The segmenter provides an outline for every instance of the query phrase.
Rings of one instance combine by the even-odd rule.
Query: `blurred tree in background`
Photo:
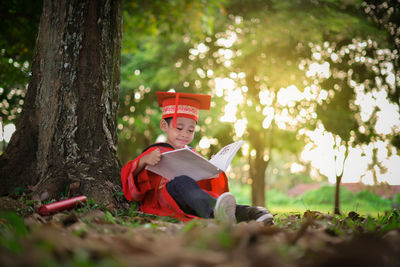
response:
[[[339,186],[343,176],[345,162],[352,147],[363,149],[369,144],[384,143],[388,151],[388,156],[399,148],[398,143],[399,128],[395,124],[382,126],[382,120],[388,120],[388,109],[392,109],[392,114],[398,114],[399,102],[399,73],[397,68],[399,59],[399,33],[398,29],[399,5],[398,1],[378,1],[368,2],[358,3],[353,7],[365,11],[365,17],[373,23],[370,29],[364,27],[363,32],[348,36],[343,39],[336,39],[329,36],[325,39],[323,45],[312,47],[312,63],[307,66],[325,65],[330,66],[325,77],[316,77],[319,92],[324,96],[325,101],[319,103],[316,111],[323,128],[334,135],[334,142],[336,173],[335,213],[340,213],[339,206]],[[373,171],[374,183],[377,184],[376,172],[384,173],[388,170],[376,158],[377,149],[375,147],[372,152],[372,161],[369,167]],[[381,21],[375,17],[372,21],[370,16],[374,12],[379,14]],[[380,31],[374,34],[375,28]]]

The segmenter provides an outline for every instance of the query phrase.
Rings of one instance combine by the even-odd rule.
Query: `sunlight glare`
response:
[[[321,64],[315,62],[311,64],[310,63],[309,69],[306,73],[306,76],[309,77],[318,76],[322,78],[329,78],[331,74],[330,71],[330,64],[327,62],[325,62]]]
[[[325,101],[327,99],[328,95],[328,91],[327,91],[323,89],[320,90],[322,91],[320,91],[318,99],[321,100]]]
[[[376,104],[379,109],[377,113],[378,120],[377,121],[375,127],[378,134],[389,134],[393,133],[398,135],[400,131],[400,119],[399,106],[391,103],[387,100],[386,92],[382,90],[382,91],[378,92],[376,96],[375,95],[376,100]]]
[[[234,125],[236,136],[241,137],[242,137],[246,129],[247,123],[248,123],[247,119],[240,119],[236,121]]]
[[[237,88],[236,90],[231,90],[227,91],[227,95],[225,99],[227,103],[225,106],[224,111],[224,116],[223,116],[219,119],[224,122],[233,122],[236,120],[237,106],[237,105],[242,103],[244,100],[241,89]]]
[[[232,50],[228,49],[225,49],[223,55],[226,60],[228,60],[232,59],[233,55],[233,54]]]
[[[155,143],[156,141],[156,143],[161,142],[166,142],[166,138],[165,134],[160,134],[156,139]]]
[[[356,92],[356,98],[354,103],[360,107],[360,116],[363,122],[369,121],[376,108],[379,110],[376,112],[377,118],[375,125],[375,129],[378,134],[398,134],[400,131],[400,115],[398,106],[389,102],[387,98],[387,93],[384,89],[378,90],[374,90],[371,92],[364,93],[364,86],[354,83],[354,87]]]
[[[400,156],[394,154],[389,158],[385,160],[384,160],[383,164],[387,167],[388,171],[385,173],[377,177],[381,181],[387,182],[392,185],[400,185],[400,176],[399,178],[400,170]]]
[[[199,76],[199,77],[204,78],[206,77],[206,75],[203,69],[199,68],[198,67],[196,71]]]
[[[246,76],[244,72],[239,72],[238,74],[238,78],[241,79],[245,78]]]
[[[266,91],[260,91],[259,94],[260,103],[263,105],[268,105],[268,106],[272,105],[273,100],[274,96],[274,94],[269,92],[270,91],[264,90]]]
[[[360,114],[361,119],[365,122],[369,120],[374,111],[374,105],[373,103],[374,101],[371,93],[369,92],[365,94],[364,92],[360,90],[356,90],[356,98],[354,103],[359,106],[361,111]]]
[[[241,148],[241,151],[244,156],[248,156],[249,152],[249,148],[250,148],[248,143],[246,142],[244,142]]]
[[[4,133],[3,130],[3,125],[0,121],[0,141],[4,141],[3,140],[8,143],[10,140],[12,136],[16,129],[15,125],[11,123],[4,126]]]
[[[334,142],[333,136],[329,133],[324,130],[322,126],[319,126],[316,130],[312,131],[306,131],[305,134],[310,138],[312,142],[308,143],[304,148],[301,154],[301,159],[307,162],[311,162],[312,166],[319,170],[320,173],[328,177],[329,182],[334,183],[336,179],[335,177],[334,154],[332,149]]]
[[[336,53],[332,53],[331,56],[332,61],[335,62],[339,59],[338,55]]]
[[[204,136],[205,137],[202,137],[199,143],[199,145],[201,149],[205,149],[210,147],[210,140],[208,138]]]
[[[204,53],[208,51],[208,47],[203,43],[200,43],[197,48],[197,49],[199,52],[200,53]]]
[[[314,84],[313,85],[305,87],[304,90],[303,94],[305,99],[308,101],[317,99],[318,94],[319,96],[319,91],[318,87]]]
[[[199,54],[199,50],[192,48],[190,50],[189,48],[189,53],[194,56],[200,55]]]
[[[273,108],[268,106],[263,109],[263,115],[266,116],[264,120],[262,125],[264,129],[270,128],[269,127],[274,117],[275,113]]]
[[[321,54],[317,52],[314,52],[312,55],[313,58],[317,60],[320,60],[321,58]]]
[[[232,45],[236,42],[237,38],[237,34],[233,31],[227,31],[226,34],[227,34],[227,38],[221,38],[217,39],[216,43],[219,47],[220,46],[228,48],[233,46]]]
[[[305,166],[302,165],[295,162],[291,164],[290,168],[290,172],[292,173],[296,173],[303,172],[305,170]]]
[[[303,95],[298,89],[295,85],[291,85],[286,88],[280,88],[279,92],[278,90],[277,99],[278,103],[282,106],[287,106],[292,107],[294,106],[296,101],[299,101],[303,99]]]
[[[234,122],[236,120],[236,116],[237,108],[236,104],[229,103],[225,105],[224,112],[224,116],[223,116],[219,119],[223,122]]]
[[[235,87],[235,81],[229,78],[222,78],[218,77],[214,79],[216,92],[216,95],[219,97],[223,96],[224,92],[224,90],[232,91]]]

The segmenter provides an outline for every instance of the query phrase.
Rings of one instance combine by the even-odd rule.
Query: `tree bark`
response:
[[[256,152],[256,154],[253,158],[250,154],[249,156],[250,174],[253,179],[253,183],[251,184],[252,190],[252,205],[261,206],[265,206],[265,172],[268,165],[269,161],[264,161],[265,141],[264,134],[254,129],[250,128],[248,130],[250,138],[249,139]]]
[[[120,57],[122,34],[122,0],[103,0],[95,1],[85,0],[65,1],[45,0],[41,19],[32,68],[32,74],[28,87],[24,108],[17,125],[17,129],[0,160],[1,195],[9,193],[16,187],[25,187],[31,185],[36,197],[42,200],[51,197],[57,197],[71,183],[79,184],[79,189],[75,194],[83,194],[109,205],[114,186],[119,180],[120,164],[116,154],[117,139],[116,122],[120,76]]]
[[[335,194],[334,212],[334,214],[340,215],[340,186],[343,173],[341,175],[337,175],[336,177]]]
[[[252,205],[265,207],[266,203],[265,194],[265,173],[268,163],[263,160],[263,155],[259,156],[258,153],[261,151],[257,151],[257,155],[254,159],[250,159],[251,164],[250,166],[251,176],[253,177],[252,190]]]
[[[349,146],[346,142],[345,149],[345,155],[342,164],[342,171],[340,175],[339,176],[336,172],[336,177],[335,194],[334,213],[335,214],[340,215],[340,188],[341,182],[344,172],[344,168],[345,162],[348,156],[349,152]],[[337,159],[335,156],[335,164],[337,160]]]

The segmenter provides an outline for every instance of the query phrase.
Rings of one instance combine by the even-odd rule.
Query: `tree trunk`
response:
[[[256,154],[253,158],[250,154],[249,156],[250,174],[253,179],[252,188],[252,205],[261,206],[265,206],[265,172],[268,165],[269,161],[264,161],[264,152],[266,147],[265,142],[265,138],[264,133],[251,128],[248,129],[249,134],[249,138],[250,142],[256,151]]]
[[[344,158],[342,164],[342,170],[340,175],[339,176],[336,172],[336,179],[335,194],[334,213],[335,214],[340,215],[340,188],[341,182],[344,172],[344,168],[345,162],[348,156],[349,152],[349,146],[346,142],[345,148],[345,152]],[[337,159],[335,156],[335,164]]]
[[[343,173],[342,171],[342,174],[338,176],[337,174],[336,179],[335,192],[335,196],[334,211],[334,214],[340,215],[340,186]]]
[[[250,158],[251,165],[250,163],[250,169],[251,177],[253,177],[252,190],[252,205],[261,206],[265,207],[266,203],[265,194],[265,173],[268,163],[263,160],[263,158],[262,153],[259,157],[259,151],[257,151],[257,156],[253,159]]]
[[[120,164],[116,154],[117,139],[116,122],[120,76],[120,55],[122,35],[122,0],[104,0],[94,1],[86,0],[64,1],[45,0],[41,19],[30,81],[22,114],[17,124],[17,129],[0,160],[1,195],[9,193],[16,187],[25,187],[33,184],[34,195],[41,200],[51,197],[57,197],[71,182],[80,187],[75,194],[84,194],[98,201],[102,201],[107,205],[112,200],[111,196],[119,177]]]

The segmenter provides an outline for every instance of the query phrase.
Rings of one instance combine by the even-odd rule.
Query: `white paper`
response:
[[[197,181],[215,176],[221,172],[226,170],[230,164],[233,158],[243,143],[243,141],[239,141],[226,146],[222,149],[209,161],[189,148],[184,148],[162,153],[160,162],[153,166],[147,165],[146,169],[162,176],[170,180],[181,175],[186,175]]]
[[[220,169],[224,171],[226,171],[237,152],[240,148],[244,142],[244,141],[240,140],[240,141],[235,142],[228,145],[224,147],[213,157],[210,160],[211,163],[216,166]]]

